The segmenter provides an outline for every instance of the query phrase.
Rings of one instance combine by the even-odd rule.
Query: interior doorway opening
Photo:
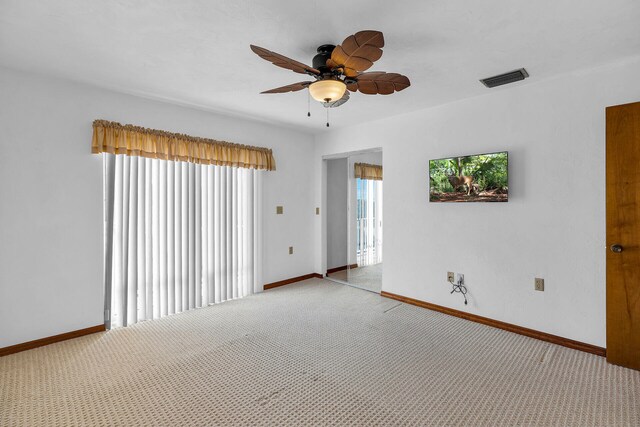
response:
[[[379,293],[382,288],[383,236],[383,193],[382,150],[377,149],[369,151],[347,154],[342,157],[326,159],[326,209],[327,215],[326,234],[327,240],[326,251],[326,278],[345,284]]]

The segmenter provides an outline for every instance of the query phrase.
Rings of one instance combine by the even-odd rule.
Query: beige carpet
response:
[[[393,301],[370,292],[315,279],[207,308],[0,358],[0,426],[79,426],[284,425],[301,426],[332,425],[371,426],[375,425],[506,426],[636,426],[640,425],[640,373],[606,364],[605,359]]]

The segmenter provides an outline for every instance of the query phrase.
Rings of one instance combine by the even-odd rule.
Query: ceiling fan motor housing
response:
[[[312,64],[313,67],[318,70],[322,73],[328,72],[331,70],[326,66],[327,60],[331,59],[331,55],[336,45],[327,44],[323,44],[317,48],[317,54],[314,56]]]

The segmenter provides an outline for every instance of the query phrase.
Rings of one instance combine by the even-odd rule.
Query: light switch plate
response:
[[[544,291],[544,279],[540,278],[535,278],[534,283],[534,289],[537,291]]]
[[[283,214],[283,206],[277,206],[276,209],[276,214]]]
[[[289,249],[289,254],[293,254],[293,246],[290,246]]]
[[[318,207],[317,206],[315,210],[317,216],[318,215],[320,214],[320,208]]]

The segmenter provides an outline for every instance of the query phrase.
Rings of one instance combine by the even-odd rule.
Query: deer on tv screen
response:
[[[430,185],[430,202],[508,202],[508,152],[503,152],[431,160],[429,165]]]

